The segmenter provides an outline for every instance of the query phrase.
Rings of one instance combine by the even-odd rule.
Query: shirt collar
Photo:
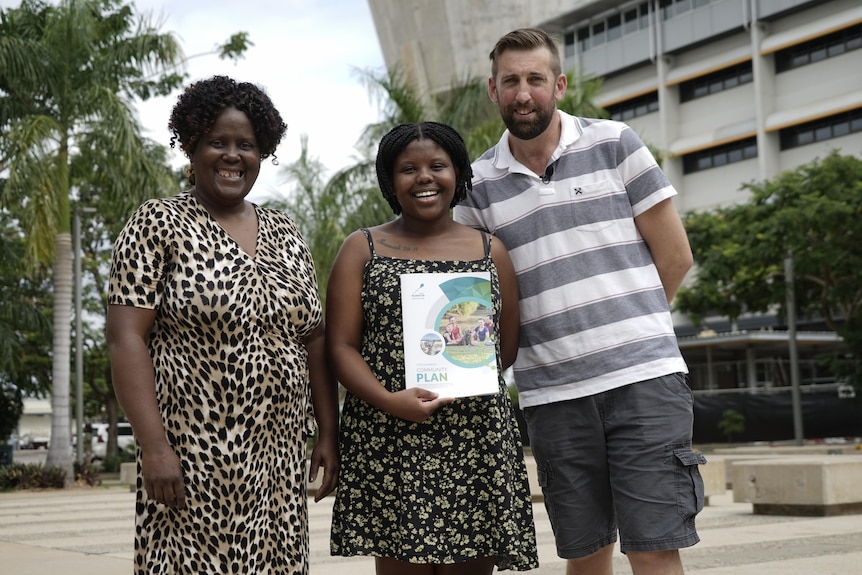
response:
[[[552,154],[549,163],[556,161],[561,156],[563,151],[580,137],[583,131],[578,118],[560,110],[556,111],[561,120],[561,136],[557,147]],[[532,173],[515,158],[509,145],[510,132],[507,128],[495,148],[495,156],[493,162],[495,168],[506,171]]]

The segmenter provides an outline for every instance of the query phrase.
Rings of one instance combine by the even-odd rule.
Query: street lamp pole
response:
[[[75,327],[76,344],[75,348],[76,354],[75,360],[76,378],[76,460],[79,464],[83,463],[84,448],[83,443],[83,348],[82,325],[82,269],[81,262],[82,258],[81,241],[81,214],[91,214],[96,212],[96,208],[88,207],[81,207],[74,210],[73,231],[74,252],[75,310]]]

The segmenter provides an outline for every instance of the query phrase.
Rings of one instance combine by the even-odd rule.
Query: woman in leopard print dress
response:
[[[332,523],[331,548],[332,554],[375,556],[377,575],[489,575],[495,569],[529,570],[538,565],[531,501],[519,434],[501,371],[513,363],[518,345],[518,286],[506,248],[497,239],[452,221],[449,209],[462,199],[470,185],[471,169],[464,142],[453,128],[433,122],[397,126],[382,139],[376,163],[381,192],[399,217],[383,225],[354,232],[345,241],[334,264],[327,291],[327,345],[337,377],[347,390],[340,431],[341,470]],[[489,273],[494,317],[499,328],[497,344],[497,394],[451,399],[417,388],[406,388],[404,358],[400,274],[435,273]]]
[[[138,467],[134,569],[136,575],[222,573],[289,575],[308,573],[308,550],[306,449],[312,402],[320,436],[311,458],[311,476],[326,468],[317,499],[334,490],[337,476],[337,405],[335,387],[324,358],[322,316],[310,251],[291,220],[281,212],[261,208],[245,200],[259,172],[261,160],[272,154],[287,128],[272,103],[259,87],[220,76],[192,84],[179,98],[168,125],[191,162],[190,191],[168,198],[150,200],[137,210],[116,240],[110,277],[107,333],[115,391],[138,441]]]

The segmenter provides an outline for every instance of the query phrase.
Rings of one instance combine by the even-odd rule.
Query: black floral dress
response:
[[[366,555],[393,558],[407,562],[445,564],[492,556],[497,557],[497,569],[528,570],[538,565],[531,501],[519,434],[505,384],[501,374],[498,395],[463,398],[441,408],[420,425],[390,415],[348,393],[342,413],[340,435],[341,469],[332,522],[331,551],[333,555]],[[416,273],[489,271],[491,276],[495,325],[499,314],[499,281],[486,244],[486,257],[475,261],[430,261],[390,258],[376,255],[369,232],[365,230],[372,256],[366,267],[362,298],[365,327],[361,354],[381,383],[393,392],[405,388],[401,316],[400,273]]]

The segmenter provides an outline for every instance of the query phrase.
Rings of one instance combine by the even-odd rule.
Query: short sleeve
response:
[[[638,216],[662,201],[675,196],[677,193],[665,174],[661,169],[649,149],[632,129],[625,125],[620,134],[617,155],[621,160],[618,165],[618,169],[627,191],[634,216]]]
[[[130,218],[116,239],[113,250],[108,289],[108,304],[122,305],[153,309],[159,305],[163,291],[163,277],[165,265],[167,261],[167,240],[170,228],[169,213],[164,202],[157,200],[150,200],[141,206]]]

